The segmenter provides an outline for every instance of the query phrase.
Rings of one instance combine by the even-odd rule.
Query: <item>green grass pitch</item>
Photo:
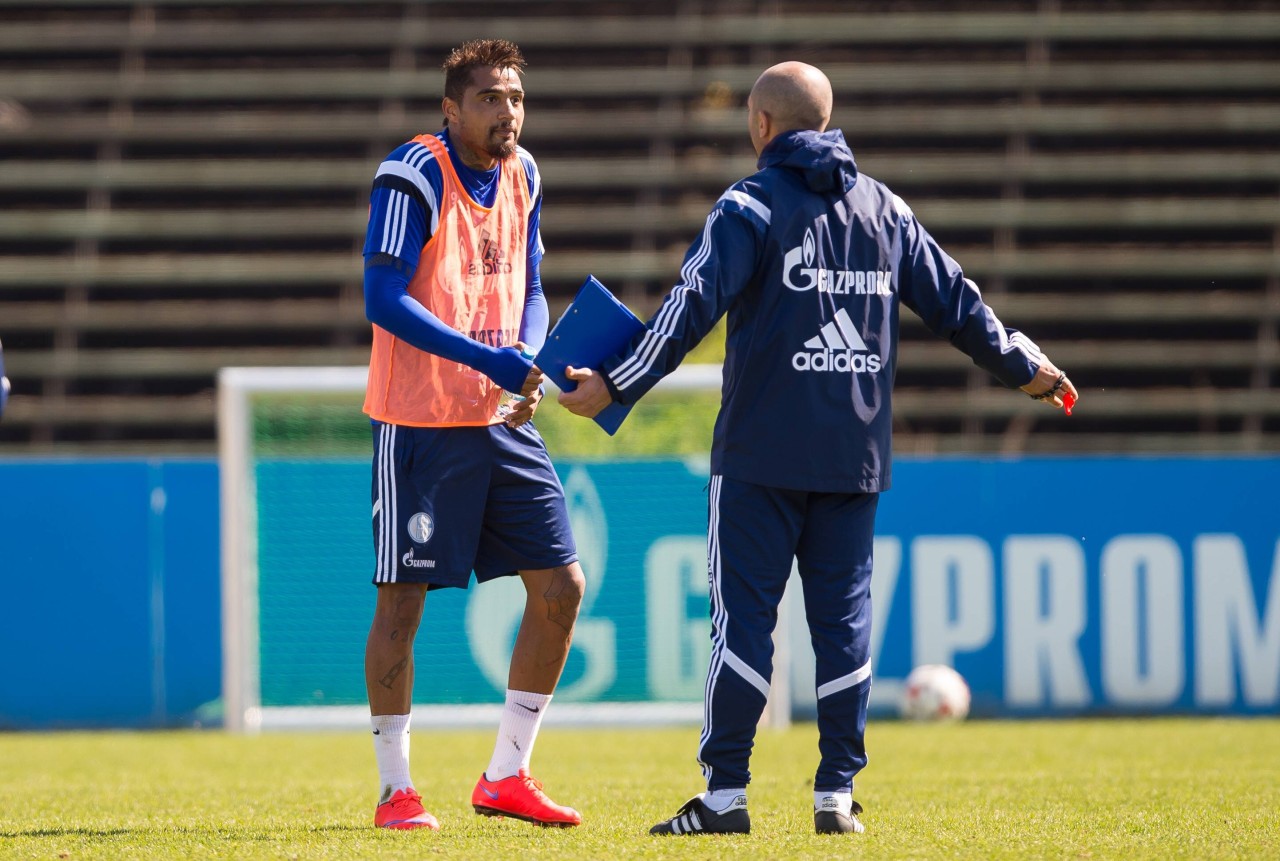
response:
[[[377,784],[371,742],[364,732],[269,733],[247,738],[209,731],[0,734],[0,858],[547,859],[617,859],[999,858],[1132,859],[1280,858],[1280,721],[1276,719],[1119,719],[918,725],[873,720],[868,735],[871,764],[859,779],[856,796],[865,806],[866,835],[818,836],[812,833],[810,781],[816,758],[816,730],[812,724],[759,732],[749,797],[754,831],[747,837],[651,838],[646,830],[701,788],[694,757],[698,728],[543,730],[533,764],[551,796],[582,811],[585,825],[575,830],[546,829],[472,814],[469,793],[492,748],[492,731],[415,731],[411,753],[417,785],[444,828],[440,833],[382,833],[370,825]]]

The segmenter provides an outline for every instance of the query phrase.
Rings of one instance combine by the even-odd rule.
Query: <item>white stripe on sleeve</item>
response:
[[[389,175],[399,177],[413,183],[422,194],[431,215],[430,235],[434,235],[438,225],[438,215],[439,203],[437,194],[421,169],[435,157],[425,146],[421,145],[405,154],[405,161],[386,160],[380,165],[375,176]]]
[[[407,232],[407,224],[409,207],[411,202],[409,196],[402,193],[397,192],[398,197],[397,204],[397,213],[395,221],[397,227],[391,254],[396,257],[400,257],[403,251],[405,237]]]
[[[697,248],[682,267],[681,280],[669,295],[650,329],[633,355],[609,375],[618,389],[625,389],[650,371],[663,346],[674,332],[687,304],[688,297],[691,292],[700,292],[703,283],[697,271],[710,257],[713,249],[710,237],[711,228],[720,213],[718,209],[712,211],[707,220]]]
[[[771,223],[771,210],[761,202],[741,190],[729,189],[721,196],[720,201],[731,201],[757,214],[767,225]]]

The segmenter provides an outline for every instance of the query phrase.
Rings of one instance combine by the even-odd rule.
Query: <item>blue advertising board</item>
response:
[[[972,686],[976,715],[1033,715],[1128,712],[1274,712],[1280,704],[1280,568],[1275,498],[1280,471],[1277,459],[1040,458],[903,460],[879,510],[873,590],[873,707],[894,709],[903,677],[918,663],[955,665]],[[560,699],[582,701],[699,700],[708,653],[705,468],[701,462],[561,463],[561,471],[589,585]],[[260,471],[264,704],[350,704],[364,701],[359,659],[367,622],[350,608],[367,603],[366,578],[351,578],[370,542],[368,520],[360,517],[367,466],[350,464],[351,510],[342,521],[326,521],[314,505],[307,510],[308,531],[267,524],[270,517],[296,522],[291,497],[314,462],[264,464]],[[434,703],[500,701],[524,595],[518,582],[432,594],[418,647],[428,678],[418,686],[416,700]],[[277,637],[268,620],[294,611],[319,579],[334,600],[317,610],[341,641],[331,654],[286,626]],[[798,600],[787,611],[793,699],[802,715],[814,700],[808,641]],[[273,535],[288,535],[281,557],[305,570],[298,578],[265,568]],[[319,666],[346,661],[346,670],[326,676]],[[276,592],[283,579],[297,579],[297,589]],[[306,547],[319,539],[323,545],[314,559]],[[324,478],[329,492],[341,482]]]
[[[1014,715],[1140,712],[1217,712],[1276,713],[1280,704],[1280,460],[1273,458],[1039,458],[1011,460],[936,460],[903,462],[896,471],[896,487],[881,498],[872,595],[877,615],[874,671],[882,694],[918,663],[953,664],[972,685],[975,713]]]
[[[1280,706],[1280,458],[1118,458],[900,459],[879,509],[873,589],[873,708],[892,709],[906,673],[920,663],[951,663],[970,681],[977,715],[1022,716],[1124,713],[1276,714]],[[0,461],[0,728],[75,726],[152,726],[190,723],[219,695],[221,658],[216,464],[209,460],[31,461]],[[710,647],[707,621],[705,460],[692,461],[566,462],[559,465],[590,586],[558,698],[579,702],[698,701]],[[361,460],[265,461],[258,466],[262,693],[265,705],[362,704],[362,656],[372,605],[368,462]],[[524,592],[512,579],[483,587],[432,593],[418,638],[417,702],[500,702]],[[789,600],[784,623],[792,654],[791,691],[799,715],[812,711],[812,668],[799,600]]]
[[[200,708],[220,695],[220,643],[217,466],[211,460],[33,460],[0,460],[0,728],[159,726],[196,722]]]

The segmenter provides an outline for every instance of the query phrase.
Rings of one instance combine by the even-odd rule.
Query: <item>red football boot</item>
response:
[[[473,791],[471,800],[476,813],[489,816],[507,816],[544,826],[571,827],[581,824],[581,816],[576,810],[555,803],[542,792],[542,783],[531,777],[526,769],[521,769],[517,775],[492,782],[483,774]]]
[[[435,817],[425,811],[421,801],[421,796],[412,788],[396,791],[389,800],[378,805],[375,814],[375,823],[377,827],[403,830],[424,828],[434,831],[439,830],[439,824]]]

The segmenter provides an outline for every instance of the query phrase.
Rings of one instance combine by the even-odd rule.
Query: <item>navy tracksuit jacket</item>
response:
[[[793,556],[798,561],[816,657],[821,761],[815,788],[846,789],[866,761],[862,740],[869,686],[870,581],[875,502],[891,481],[892,390],[897,364],[898,311],[903,303],[931,328],[1011,388],[1029,383],[1044,358],[1035,344],[1017,330],[1004,327],[956,262],[937,245],[904,202],[881,183],[860,174],[841,132],[789,131],[771,141],[760,156],[757,173],[732,185],[717,202],[685,259],[679,281],[641,335],[602,368],[616,401],[632,404],[673,368],[728,313],[722,401],[712,445],[709,553],[713,647],[700,758],[711,789],[746,786],[748,755],[771,675],[771,633]]]

